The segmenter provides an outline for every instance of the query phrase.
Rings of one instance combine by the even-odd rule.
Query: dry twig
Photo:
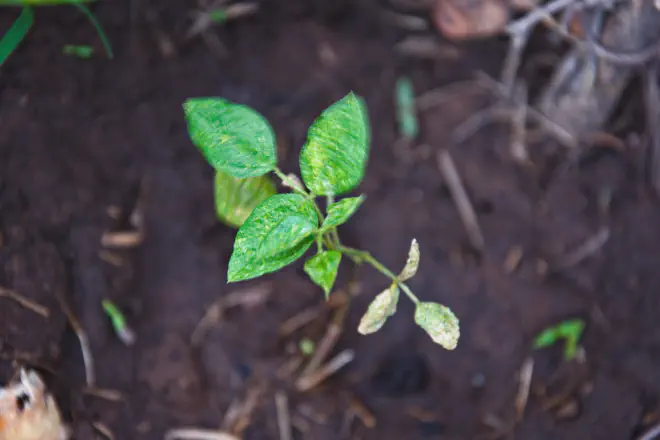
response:
[[[522,365],[519,376],[519,389],[515,401],[516,419],[519,423],[522,420],[528,401],[534,366],[533,358],[529,357],[525,359]]]
[[[45,307],[33,301],[28,299],[23,296],[12,290],[0,287],[0,297],[4,297],[12,300],[16,302],[26,309],[30,310],[35,313],[40,315],[45,318],[48,318],[50,315],[50,311]]]
[[[327,363],[319,368],[309,375],[300,377],[295,384],[298,391],[305,392],[315,387],[349,363],[354,359],[354,351],[348,349],[341,352]]]
[[[284,392],[280,391],[276,393],[275,398],[279,434],[280,440],[292,440],[291,418],[288,403],[287,395]]]
[[[438,163],[444,179],[448,186],[453,199],[472,245],[478,252],[483,252],[485,248],[485,244],[475,211],[464,187],[453,160],[450,154],[447,150],[440,150],[438,153]]]
[[[165,436],[165,440],[240,440],[240,438],[225,432],[214,430],[210,430],[195,428],[176,428],[168,431]]]

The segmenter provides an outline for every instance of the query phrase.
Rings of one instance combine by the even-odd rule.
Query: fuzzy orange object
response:
[[[68,440],[70,435],[68,428],[64,426],[57,404],[53,398],[47,391],[43,382],[37,373],[33,371],[20,370],[20,381],[5,388],[0,388],[0,440]]]

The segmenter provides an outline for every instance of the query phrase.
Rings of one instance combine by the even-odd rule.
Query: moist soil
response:
[[[211,31],[210,36],[185,39],[194,2],[102,2],[93,8],[113,44],[115,58],[107,60],[92,25],[73,7],[38,8],[34,29],[0,71],[0,284],[49,309],[51,315],[43,317],[5,297],[0,297],[1,379],[8,380],[19,364],[41,370],[79,439],[102,437],[92,424],[109,428],[117,439],[162,439],[167,430],[178,427],[221,428],[229,410],[251,399],[255,404],[237,431],[246,439],[280,439],[274,395],[286,394],[296,439],[474,439],[478,438],[571,439],[632,439],[658,419],[660,346],[660,269],[660,208],[640,177],[639,146],[590,154],[546,177],[554,162],[540,154],[531,168],[515,164],[508,154],[511,138],[506,127],[488,127],[459,146],[449,144],[453,128],[484,106],[482,97],[468,88],[420,112],[421,134],[415,143],[404,145],[398,138],[393,95],[396,79],[408,74],[419,94],[469,77],[478,68],[495,76],[507,46],[501,40],[454,46],[437,38],[440,50],[424,57],[401,54],[396,45],[412,34],[434,35],[433,30],[411,32],[391,23],[389,12],[406,12],[379,1],[262,1],[260,13]],[[219,96],[254,107],[269,119],[277,132],[280,163],[285,172],[297,172],[297,156],[309,125],[323,109],[352,90],[367,99],[372,130],[372,154],[360,191],[368,195],[360,212],[340,231],[346,243],[366,249],[395,271],[404,263],[411,238],[419,240],[422,255],[419,273],[409,284],[421,299],[445,303],[460,317],[462,334],[457,350],[444,351],[413,323],[411,304],[402,300],[398,312],[376,335],[360,336],[355,328],[370,299],[387,285],[384,277],[366,267],[353,272],[348,261],[340,273],[338,289],[354,294],[341,336],[330,355],[349,349],[356,353],[351,363],[310,391],[298,392],[285,368],[303,337],[318,341],[332,322],[321,292],[306,279],[300,263],[253,282],[227,285],[226,270],[235,231],[219,223],[214,214],[211,170],[188,139],[180,105],[189,96]],[[477,212],[487,247],[481,256],[469,250],[467,235],[434,157],[441,148],[449,149]],[[565,362],[561,346],[534,351],[533,339],[543,328],[569,318],[582,318],[587,324],[578,358]],[[78,340],[58,298],[69,304],[89,338],[98,387],[122,393],[118,402],[85,391],[85,371]],[[142,220],[142,242],[131,248],[110,249],[100,241],[105,232],[131,230],[130,215],[137,206]],[[107,297],[123,309],[138,338],[128,347],[117,338],[100,304]],[[278,331],[289,318],[312,306],[321,310],[311,325],[284,337]],[[571,252],[607,228],[608,240],[577,265],[569,262]],[[522,366],[530,358],[535,366],[524,411],[515,410]],[[64,44],[92,44],[97,52],[87,61],[62,54]],[[262,291],[264,300],[246,301],[219,314],[216,303]],[[200,344],[192,344],[191,336],[206,313],[212,317]],[[2,9],[0,28],[6,30],[19,11]]]

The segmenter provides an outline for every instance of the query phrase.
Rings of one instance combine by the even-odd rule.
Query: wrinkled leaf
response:
[[[314,121],[309,130],[306,142],[300,154],[300,165],[302,178],[306,186],[316,195],[338,195],[351,191],[360,183],[363,177],[369,152],[369,145],[370,141],[367,110],[363,100],[351,92],[339,101],[329,107]]]
[[[356,211],[364,201],[365,197],[362,195],[358,197],[345,198],[339,201],[330,204],[327,210],[327,215],[322,226],[323,229],[328,229],[339,226],[347,221]]]
[[[242,179],[234,177],[216,169],[216,174],[214,183],[216,212],[220,220],[232,227],[239,228],[258,205],[277,192],[276,187],[271,178],[267,175]]]
[[[416,323],[429,334],[433,341],[448,350],[452,350],[456,348],[460,335],[459,321],[449,308],[437,303],[427,302],[421,302],[417,304],[414,317]]]
[[[335,282],[341,258],[341,253],[337,251],[323,251],[307,260],[304,266],[304,270],[313,282],[323,289],[326,298],[326,300]]]
[[[358,328],[358,333],[365,335],[373,333],[379,330],[385,323],[388,317],[395,313],[399,297],[399,289],[397,285],[393,283],[389,288],[377,295],[368,307],[366,312],[361,319]]]
[[[297,194],[278,194],[272,196],[255,208],[240,228],[235,239],[233,252],[229,262],[228,275],[228,283],[255,278],[264,274],[273,272],[291,263],[303,255],[311,245],[314,239],[313,235],[318,227],[318,219],[312,202]]]
[[[2,65],[9,56],[18,46],[26,36],[34,21],[34,14],[32,8],[28,7],[24,7],[18,17],[0,40],[0,65]]]
[[[215,168],[238,178],[257,177],[267,173],[275,168],[277,162],[275,137],[270,125],[259,113],[248,107],[230,102],[220,98],[193,98],[185,101],[183,107],[190,137],[193,143],[202,153],[208,162]]]
[[[403,282],[414,277],[418,269],[420,258],[420,254],[418,242],[413,238],[409,251],[408,259],[405,266],[397,278],[401,282]]]

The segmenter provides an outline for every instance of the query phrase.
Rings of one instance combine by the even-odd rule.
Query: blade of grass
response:
[[[111,45],[102,27],[92,12],[82,2],[78,1],[73,3],[90,21],[95,28],[101,40],[109,59],[113,59],[113,53]]]
[[[0,0],[0,6],[40,6],[61,5],[79,3],[91,3],[97,0]]]
[[[24,7],[20,15],[14,22],[10,28],[0,40],[0,65],[2,65],[9,56],[26,36],[34,21],[34,15],[32,9],[29,7]]]

